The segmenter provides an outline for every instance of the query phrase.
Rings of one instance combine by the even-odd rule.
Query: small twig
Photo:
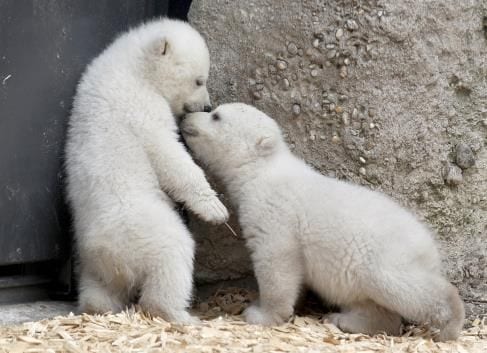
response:
[[[5,85],[8,79],[12,77],[12,75],[10,74],[5,77],[4,78],[2,81],[2,85]]]
[[[238,235],[237,234],[233,229],[228,223],[228,222],[223,223],[225,224],[225,225],[230,231],[233,235],[233,236],[238,238]]]

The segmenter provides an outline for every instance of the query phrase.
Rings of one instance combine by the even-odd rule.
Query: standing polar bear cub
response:
[[[417,323],[429,323],[440,330],[439,340],[455,339],[459,335],[464,319],[463,305],[457,291],[440,273],[440,259],[434,242],[428,230],[409,213],[386,196],[359,186],[322,176],[293,155],[286,146],[278,126],[272,119],[256,109],[243,104],[229,104],[218,107],[213,113],[193,113],[183,120],[181,128],[188,144],[196,157],[222,180],[237,211],[247,245],[250,249],[260,292],[260,302],[248,308],[244,314],[249,323],[268,324],[280,324],[291,315],[301,287],[305,285],[317,292],[322,298],[341,307],[341,312],[329,316],[330,320],[345,331],[372,334],[383,331],[398,335],[402,317]]]
[[[109,311],[118,312],[136,298],[143,309],[172,321],[189,322],[194,320],[186,311],[191,296],[194,248],[194,241],[174,208],[174,202],[180,202],[204,220],[215,223],[222,223],[229,217],[226,209],[208,183],[202,170],[196,165],[179,140],[176,118],[187,112],[211,110],[206,84],[209,68],[209,54],[204,39],[185,22],[163,19],[142,25],[122,35],[89,65],[78,86],[69,123],[66,151],[67,185],[68,198],[73,209],[80,275],[79,302],[81,311],[99,313]]]

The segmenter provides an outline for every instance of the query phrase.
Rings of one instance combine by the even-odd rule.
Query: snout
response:
[[[183,136],[188,137],[188,136],[193,137],[199,136],[198,135],[198,131],[194,126],[186,124],[183,124],[181,128],[181,129]]]
[[[193,121],[198,118],[198,115],[205,114],[205,113],[198,112],[196,113],[191,113],[184,115],[181,121],[180,128],[181,131],[183,135],[184,136],[196,137],[199,133],[197,128],[194,124]]]
[[[187,115],[188,113],[201,112],[207,112],[207,113],[212,111],[212,106],[209,104],[202,105],[198,104],[194,104],[186,103],[183,106],[184,111]]]

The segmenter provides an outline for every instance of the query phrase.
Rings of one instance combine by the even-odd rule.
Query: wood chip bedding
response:
[[[438,343],[431,339],[432,333],[426,329],[415,327],[406,327],[402,337],[393,337],[385,335],[368,336],[360,334],[345,334],[334,326],[323,321],[319,313],[311,313],[306,316],[296,316],[287,323],[276,327],[264,327],[246,324],[238,315],[254,297],[256,293],[236,288],[217,292],[206,301],[198,304],[195,312],[202,320],[200,325],[188,326],[168,323],[160,318],[153,318],[133,308],[118,314],[92,315],[87,314],[62,316],[16,326],[0,326],[0,352],[70,352],[74,353],[89,352],[243,352],[399,352],[411,353],[416,352],[444,352],[475,353],[487,352],[487,317],[479,318],[470,323],[470,328],[463,331],[459,340],[454,342]]]

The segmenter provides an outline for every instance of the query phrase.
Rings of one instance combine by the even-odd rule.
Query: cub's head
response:
[[[198,113],[188,114],[181,123],[181,130],[188,145],[196,158],[209,167],[216,175],[224,177],[227,170],[238,168],[243,165],[267,158],[281,150],[285,145],[280,129],[275,121],[262,112],[251,106],[241,103],[223,104],[210,113]]]
[[[209,72],[210,60],[207,46],[202,36],[187,23],[175,20],[163,19],[148,24],[145,30],[150,38],[146,41],[146,45],[143,56],[144,75],[157,90],[168,102],[173,113],[179,117],[187,113],[203,111],[209,112],[211,108],[209,96],[206,86]]]

